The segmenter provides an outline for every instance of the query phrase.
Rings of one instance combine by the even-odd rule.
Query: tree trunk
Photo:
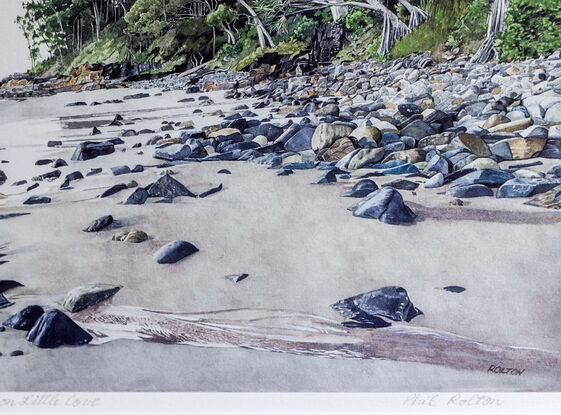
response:
[[[342,6],[335,6],[330,8],[333,17],[333,21],[335,22],[344,17],[348,15],[349,12],[348,7]]]
[[[162,0],[163,14],[164,18],[164,22],[167,22],[166,5],[166,4],[165,0]]]
[[[100,37],[100,32],[101,18],[99,6],[96,0],[93,3],[93,7],[95,23],[96,40],[99,41]]]
[[[253,17],[254,21],[258,34],[260,45],[263,48],[267,47],[267,42],[270,47],[274,48],[276,46],[271,36],[267,30],[264,26],[259,17],[253,9],[243,0],[237,0],[239,4],[243,6],[249,13]]]
[[[419,26],[426,21],[428,17],[428,13],[421,9],[411,4],[406,0],[398,0],[400,4],[404,6],[410,14],[409,29],[412,30]]]
[[[500,59],[500,52],[496,50],[494,46],[496,35],[504,30],[506,16],[509,6],[509,0],[494,0],[488,17],[488,29],[486,38],[476,53],[472,58],[471,61],[477,63],[481,63],[486,62],[492,59]]]

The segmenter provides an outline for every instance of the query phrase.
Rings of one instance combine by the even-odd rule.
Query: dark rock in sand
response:
[[[333,183],[337,182],[337,176],[335,172],[333,171],[329,171],[326,173],[316,181],[316,184],[324,184]]]
[[[356,183],[351,190],[347,192],[342,195],[344,197],[363,198],[374,191],[378,190],[378,186],[371,180],[367,179],[363,179]]]
[[[131,171],[129,167],[125,165],[122,166],[112,167],[111,170],[114,176],[116,176],[131,173]]]
[[[330,306],[342,315],[361,322],[367,321],[374,316],[380,316],[389,318],[395,321],[404,321],[408,322],[415,317],[423,313],[413,305],[408,296],[407,292],[404,288],[395,286],[390,286],[352,297],[340,301]]]
[[[60,146],[62,145],[62,141],[56,140],[51,140],[47,142],[47,146],[50,147],[55,147]]]
[[[137,173],[142,172],[144,171],[144,167],[141,165],[136,165],[132,170],[131,168],[131,173]]]
[[[2,185],[6,182],[7,178],[7,176],[5,174],[1,169],[0,171],[0,185]]]
[[[235,283],[239,282],[245,279],[249,276],[247,273],[242,273],[244,274],[235,274],[226,276],[225,278]]]
[[[123,190],[127,189],[127,185],[122,183],[113,186],[108,189],[102,193],[99,197],[102,198],[108,197],[113,195]]]
[[[468,185],[451,187],[446,193],[447,195],[458,198],[464,198],[485,197],[494,196],[492,189],[484,185],[480,184],[476,184],[472,185]]]
[[[94,135],[98,135],[103,133],[98,129],[98,128],[94,126],[91,133],[89,134],[93,136]]]
[[[226,169],[222,169],[220,170],[216,173],[221,174],[229,174],[230,176],[231,172],[228,170]]]
[[[28,192],[38,187],[39,187],[39,183],[36,183],[32,185],[27,188],[26,191]]]
[[[102,168],[91,168],[91,169],[86,175],[86,176],[90,176],[100,174],[102,172]]]
[[[167,244],[162,247],[154,254],[154,258],[158,264],[172,264],[177,262],[181,260],[186,257],[198,252],[198,248],[192,244],[188,242],[180,240],[176,240]]]
[[[111,215],[107,215],[97,219],[94,221],[84,229],[82,230],[85,232],[97,232],[105,228],[110,225],[113,221],[113,217]]]
[[[148,192],[143,188],[137,188],[127,199],[124,203],[126,205],[141,205],[145,203],[148,197]]]
[[[490,186],[499,186],[503,184],[507,181],[514,178],[514,176],[508,172],[500,170],[486,169],[481,170],[476,170],[469,173],[455,180],[451,184],[451,186],[460,186],[478,184],[482,184]]]
[[[400,193],[392,187],[384,187],[371,193],[357,204],[348,209],[353,211],[353,215],[359,217],[377,219],[385,223],[396,225],[406,223],[414,223],[416,216],[404,202]]]
[[[456,293],[460,293],[466,290],[464,287],[458,286],[447,286],[443,288],[443,289],[449,292]]]
[[[19,180],[21,181],[17,181],[13,183],[12,182],[12,186],[19,186],[23,185],[27,183],[27,180]]]
[[[71,159],[71,160],[76,161],[80,161],[93,159],[97,157],[114,153],[114,144],[109,142],[93,142],[85,141],[87,142],[80,143],[76,149]]]
[[[51,198],[44,196],[32,196],[23,202],[24,206],[25,205],[46,204],[51,202]]]
[[[390,327],[392,324],[386,321],[379,317],[373,316],[362,315],[358,315],[356,318],[357,321],[346,321],[341,324],[344,326],[350,328],[383,328]]]
[[[120,286],[105,284],[89,284],[75,288],[68,292],[63,303],[63,307],[68,311],[72,313],[78,312],[102,302],[116,294],[120,290]]]
[[[2,294],[5,292],[18,287],[23,287],[24,285],[16,281],[12,280],[0,280],[0,309],[8,307],[14,304],[6,299],[6,297]],[[1,218],[2,214],[1,216],[0,214],[0,220]],[[19,214],[14,214],[17,215]]]
[[[149,197],[161,197],[169,199],[180,196],[196,197],[196,195],[190,191],[182,184],[168,174],[166,174],[152,184],[148,186],[146,190],[147,190]]]
[[[204,198],[208,196],[218,192],[222,190],[223,186],[221,183],[220,185],[209,190],[198,195],[199,198]]]
[[[71,319],[62,312],[56,309],[52,309],[45,312],[37,321],[27,336],[27,340],[31,342],[36,346],[43,348],[55,348],[61,346],[76,346],[88,344],[93,339],[91,335],[86,332]]]
[[[62,159],[59,158],[54,162],[52,167],[55,168],[63,167],[68,165],[66,161]]]
[[[10,354],[11,357],[15,357],[24,355],[24,352],[20,350],[14,350],[16,351],[12,351]]]
[[[411,191],[416,189],[420,185],[419,184],[408,180],[400,179],[387,183],[383,184],[382,187],[393,187],[394,189],[403,190],[409,190]]]
[[[281,169],[281,170],[277,172],[277,176],[287,176],[295,173],[294,172],[294,171],[290,169]]]
[[[150,94],[146,93],[136,93],[138,94],[127,95],[123,97],[123,100],[138,99],[145,98],[150,96]]]
[[[69,182],[81,179],[85,178],[84,177],[80,171],[76,171],[71,173],[70,173],[65,176],[65,180]]]
[[[64,106],[66,107],[83,106],[85,106],[88,104],[86,102],[71,102],[73,103],[69,103]]]
[[[136,136],[139,134],[133,129],[122,130],[121,135],[123,137],[129,137]]]
[[[59,178],[61,174],[61,171],[57,169],[57,170],[52,171],[32,178],[33,181],[41,181],[45,180],[50,181]]]
[[[30,330],[36,322],[41,316],[44,312],[43,308],[37,305],[32,305],[25,308],[17,313],[13,315],[7,320],[3,324],[4,326],[19,330]]]
[[[52,163],[52,160],[50,159],[39,159],[41,160],[37,160],[35,163],[36,166],[46,165]]]

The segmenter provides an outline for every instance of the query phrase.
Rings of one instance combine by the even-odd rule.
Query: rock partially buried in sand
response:
[[[93,339],[91,335],[86,332],[71,319],[62,312],[56,309],[52,309],[45,312],[37,321],[27,336],[27,340],[36,346],[42,348],[54,348],[65,345],[68,346],[76,346],[88,344]]]
[[[175,179],[168,174],[166,174],[152,184],[147,187],[148,197],[160,197],[168,199],[172,199],[176,197],[181,196],[196,197],[196,195],[188,190],[185,186]]]
[[[63,307],[68,311],[72,313],[78,312],[102,302],[116,294],[120,290],[121,286],[106,284],[89,284],[83,286],[77,287],[68,292],[63,303]]]
[[[353,211],[353,216],[366,218],[377,219],[385,223],[396,225],[406,223],[414,223],[416,216],[407,205],[406,206],[400,193],[392,187],[384,187],[371,193],[357,204],[348,209]]]
[[[381,316],[389,318],[395,321],[404,321],[408,322],[415,317],[423,313],[413,305],[408,296],[407,292],[403,287],[391,286],[364,293],[340,301],[330,306],[344,316],[359,321],[367,321],[373,317],[377,316]]]
[[[51,202],[51,198],[44,196],[39,196],[35,195],[30,197],[22,203],[26,205],[47,204]]]
[[[235,283],[239,282],[245,279],[250,275],[246,273],[241,273],[243,274],[234,274],[226,276],[225,278]]]
[[[80,143],[76,149],[71,159],[71,160],[75,161],[88,160],[93,159],[97,157],[114,153],[114,144],[109,142],[95,142],[85,141],[87,142]]]
[[[352,190],[347,192],[342,195],[344,197],[363,198],[374,191],[378,190],[378,186],[372,180],[368,179],[363,179],[356,183],[352,189]]]
[[[456,293],[461,293],[465,291],[466,290],[464,287],[458,286],[447,286],[442,288],[444,289],[444,290],[449,292]]]
[[[13,302],[8,301],[8,299],[2,294],[6,291],[19,287],[23,287],[23,284],[13,280],[0,280],[0,309],[8,307],[14,304]]]
[[[219,186],[209,189],[209,190],[198,195],[199,198],[204,198],[208,196],[218,192],[222,190],[223,186],[221,183]]]
[[[113,241],[119,241],[131,243],[141,243],[148,240],[148,235],[144,231],[138,230],[133,231],[125,231],[114,235],[112,238]]]
[[[19,330],[30,330],[36,322],[41,316],[44,312],[43,308],[37,305],[32,305],[25,308],[17,313],[13,315],[7,320],[3,324],[4,326]]]
[[[0,171],[0,185],[2,185],[6,182],[7,178],[7,176],[5,174],[1,169]]]
[[[145,203],[148,197],[148,192],[143,188],[137,188],[127,199],[124,203],[126,205],[141,205]]]
[[[103,229],[113,223],[113,218],[111,215],[107,215],[97,219],[82,231],[87,232],[97,232]]]
[[[165,245],[158,250],[153,256],[156,261],[160,264],[172,264],[177,262],[199,251],[197,247],[190,243],[182,240],[176,240]]]

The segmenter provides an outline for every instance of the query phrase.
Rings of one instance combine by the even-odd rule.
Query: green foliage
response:
[[[137,0],[125,16],[125,19],[127,26],[125,33],[132,35],[139,35],[145,38],[155,38],[162,32],[167,25],[163,18],[163,10],[161,0]]]
[[[366,50],[366,54],[370,57],[379,61],[385,61],[386,57],[378,53],[378,49],[380,46],[382,38],[379,36],[370,44]]]
[[[516,59],[532,58],[542,55],[547,55],[556,50],[561,48],[561,0],[512,0],[506,19],[506,30],[497,36],[496,47],[502,52],[504,60],[510,57]]]
[[[487,30],[487,19],[490,7],[490,4],[488,0],[473,0],[469,6],[468,6],[466,14],[457,21],[452,32],[449,37],[446,46],[450,48],[463,47],[469,47],[470,43],[474,44],[478,44],[485,38]],[[469,50],[469,52],[474,52],[473,50]]]
[[[354,10],[345,17],[345,27],[350,30],[357,35],[360,36],[365,33],[368,29],[372,27],[374,20],[369,13],[361,10]]]
[[[435,49],[444,45],[456,23],[458,16],[462,16],[466,13],[468,5],[467,0],[431,0],[427,2],[426,9],[430,15],[429,19],[415,30],[401,39],[397,40],[389,56],[394,59],[414,53]]]
[[[333,20],[333,16],[329,8],[324,8],[315,12],[314,17],[315,19],[321,21],[319,22],[327,23],[332,21]]]
[[[315,27],[318,25],[318,21],[308,17],[304,16],[298,16],[295,20],[293,24],[293,34],[296,39],[304,41],[309,40]]]
[[[237,11],[230,7],[224,4],[220,4],[215,12],[209,14],[206,18],[206,22],[209,26],[214,27],[218,27],[225,22],[230,22],[234,20],[238,15]]]

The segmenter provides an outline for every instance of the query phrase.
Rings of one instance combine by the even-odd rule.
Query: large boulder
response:
[[[500,187],[497,193],[497,198],[506,198],[527,197],[546,192],[560,185],[561,185],[561,179],[546,178],[548,179],[540,178],[527,178],[517,177],[506,182]]]
[[[93,339],[91,335],[85,331],[80,327],[71,319],[62,312],[56,309],[52,309],[45,312],[37,321],[27,336],[27,340],[31,342],[36,346],[42,348],[55,348],[61,346],[76,346],[88,344]]]
[[[405,150],[392,153],[386,157],[383,161],[383,163],[387,163],[394,160],[398,160],[413,164],[420,162],[425,161],[426,154],[425,150],[416,148],[414,149]]]
[[[373,126],[363,126],[355,129],[350,133],[350,137],[354,137],[357,141],[363,138],[368,138],[373,140],[377,143],[381,142],[382,135],[381,131],[377,128]]]
[[[312,141],[312,137],[315,131],[315,127],[303,127],[297,132],[285,143],[285,147],[286,151],[295,152],[299,152],[311,149]]]
[[[512,174],[508,172],[499,170],[483,169],[485,170],[476,170],[462,176],[458,178],[451,182],[451,187],[471,185],[476,184],[480,184],[497,187],[503,184],[507,181],[514,178]]]
[[[492,189],[482,184],[474,184],[470,185],[465,185],[453,187],[449,188],[446,194],[453,197],[458,198],[463,198],[488,197],[494,196]]]
[[[358,203],[350,208],[353,212],[354,216],[359,217],[377,219],[385,223],[395,225],[407,223],[414,223],[416,216],[407,205],[406,206],[400,193],[395,189],[391,187],[384,187],[371,193]]]
[[[71,160],[76,161],[83,161],[93,159],[97,157],[106,155],[114,153],[114,144],[110,142],[93,142],[87,141],[79,144],[71,158]]]
[[[433,129],[430,125],[425,122],[421,120],[416,120],[411,123],[404,128],[401,132],[403,136],[407,136],[415,138],[417,141],[425,137],[433,135],[437,133],[437,131]]]
[[[323,160],[328,162],[341,160],[344,157],[355,150],[355,145],[352,140],[346,137],[343,137],[334,142],[329,148],[322,156]]]
[[[353,128],[347,125],[333,124],[326,123],[322,123],[316,128],[312,137],[311,146],[314,151],[318,151],[325,148],[329,148],[336,140],[340,138],[349,136],[352,132]]]
[[[483,139],[473,134],[460,134],[452,139],[450,143],[450,147],[455,148],[465,148],[474,154],[481,157],[486,157],[491,155],[491,152],[488,146],[483,140]]]
[[[519,137],[515,138],[505,139],[491,145],[490,149],[492,153],[506,160],[515,160],[532,158],[538,155],[543,150],[547,140],[543,138],[528,138]]]
[[[372,164],[380,162],[383,158],[385,154],[385,150],[382,148],[372,148],[368,149],[362,149],[357,152],[351,159],[348,165],[348,169],[359,169],[368,164]]]

